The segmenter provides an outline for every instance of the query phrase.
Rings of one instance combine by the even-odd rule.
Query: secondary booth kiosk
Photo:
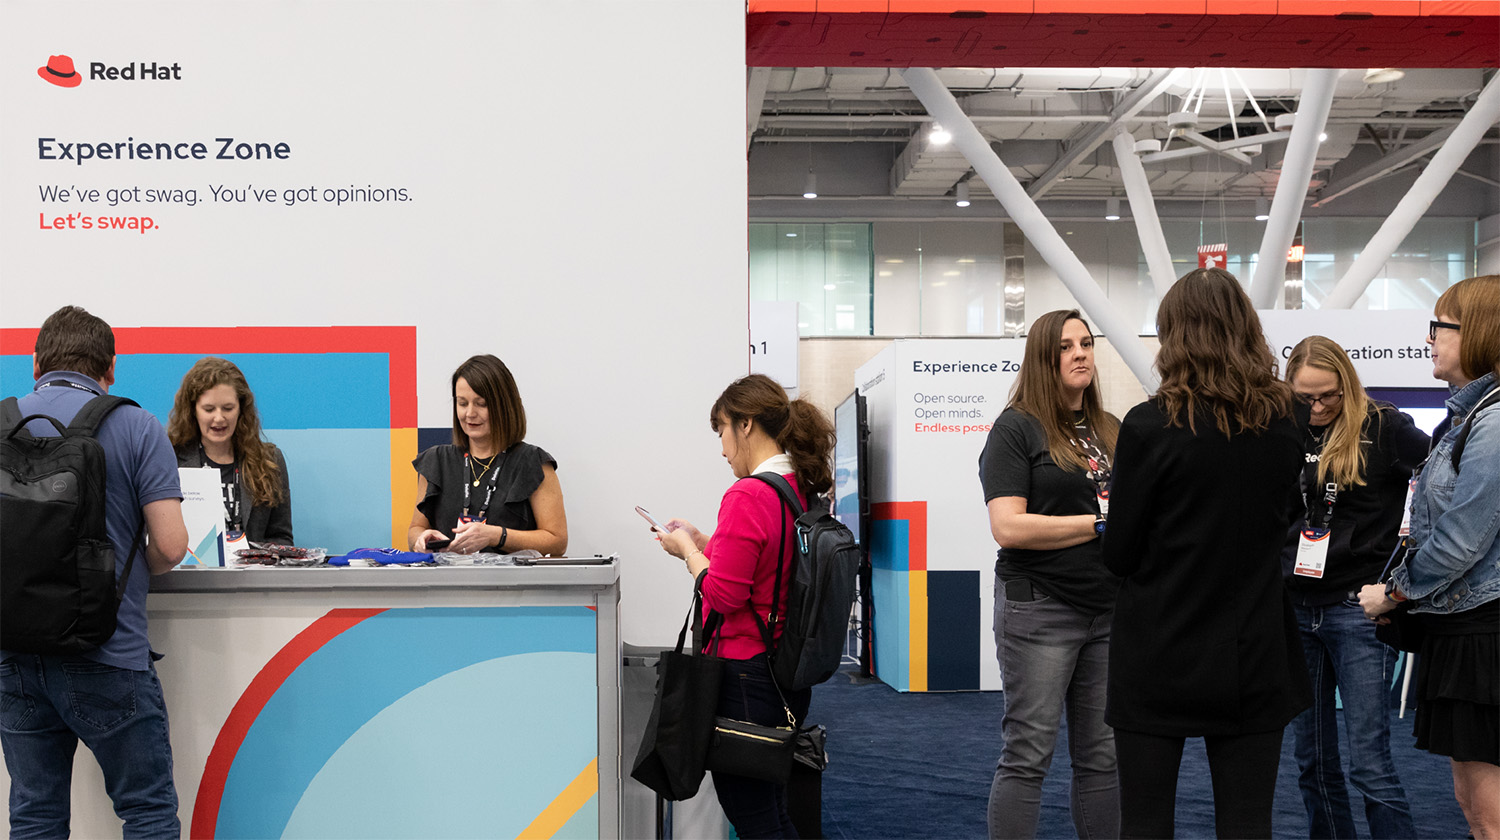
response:
[[[619,837],[619,558],[599,556],[564,565],[472,567],[179,569],[153,580],[148,606],[153,646],[169,654],[157,664],[169,708],[176,781],[186,837]],[[80,836],[106,836],[119,830],[91,758],[82,748],[74,793],[74,831]]]

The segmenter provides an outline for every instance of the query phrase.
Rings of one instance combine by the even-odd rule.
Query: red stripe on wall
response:
[[[908,571],[927,571],[927,502],[923,501],[901,502],[873,503],[871,507],[872,520],[904,520],[908,522]]]
[[[383,609],[334,609],[311,624],[289,642],[264,665],[238,700],[222,727],[208,756],[196,796],[189,834],[190,838],[211,838],[216,835],[217,819],[229,770],[249,730],[266,704],[291,674],[310,656],[334,638],[361,622],[384,611]]]
[[[287,327],[135,327],[114,329],[117,354],[142,354],[222,355],[248,353],[384,353],[388,357],[391,428],[415,428],[417,416],[416,393],[416,328],[412,326],[373,327],[369,326]],[[30,355],[34,350],[38,329],[34,328],[0,328],[0,354]]]

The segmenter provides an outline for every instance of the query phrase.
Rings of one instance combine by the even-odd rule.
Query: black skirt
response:
[[[1414,734],[1418,748],[1459,761],[1480,761],[1500,766],[1500,599],[1463,612],[1446,615],[1421,614],[1426,635],[1416,661]]]

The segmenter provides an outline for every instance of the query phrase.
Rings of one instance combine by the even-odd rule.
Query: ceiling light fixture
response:
[[[1269,203],[1264,197],[1255,199],[1255,214],[1254,219],[1257,221],[1265,221],[1269,219]]]
[[[1104,218],[1109,221],[1116,221],[1120,219],[1120,199],[1112,197],[1106,200],[1106,212]]]
[[[938,122],[932,123],[929,135],[929,142],[934,145],[945,145],[952,141],[952,137],[951,133],[946,131]]]
[[[816,186],[816,178],[813,171],[809,169],[804,184],[803,199],[814,199],[818,197]]]
[[[969,191],[968,183],[965,181],[957,184],[956,191],[956,206],[963,208],[970,206]]]
[[[1372,68],[1367,70],[1363,77],[1364,84],[1377,84],[1395,82],[1405,77],[1405,71],[1394,68]]]

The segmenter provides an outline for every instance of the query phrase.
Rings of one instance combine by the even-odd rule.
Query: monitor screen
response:
[[[864,415],[864,400],[856,391],[840,404],[833,413],[836,438],[834,457],[834,514],[853,534],[857,542],[863,544],[862,520],[868,509],[868,500],[864,482],[868,480],[865,475],[866,443],[868,432]]]
[[[1413,418],[1416,426],[1431,435],[1434,429],[1447,415],[1445,403],[1449,395],[1447,388],[1389,388],[1371,387],[1366,389],[1367,395],[1372,399],[1390,403]]]

